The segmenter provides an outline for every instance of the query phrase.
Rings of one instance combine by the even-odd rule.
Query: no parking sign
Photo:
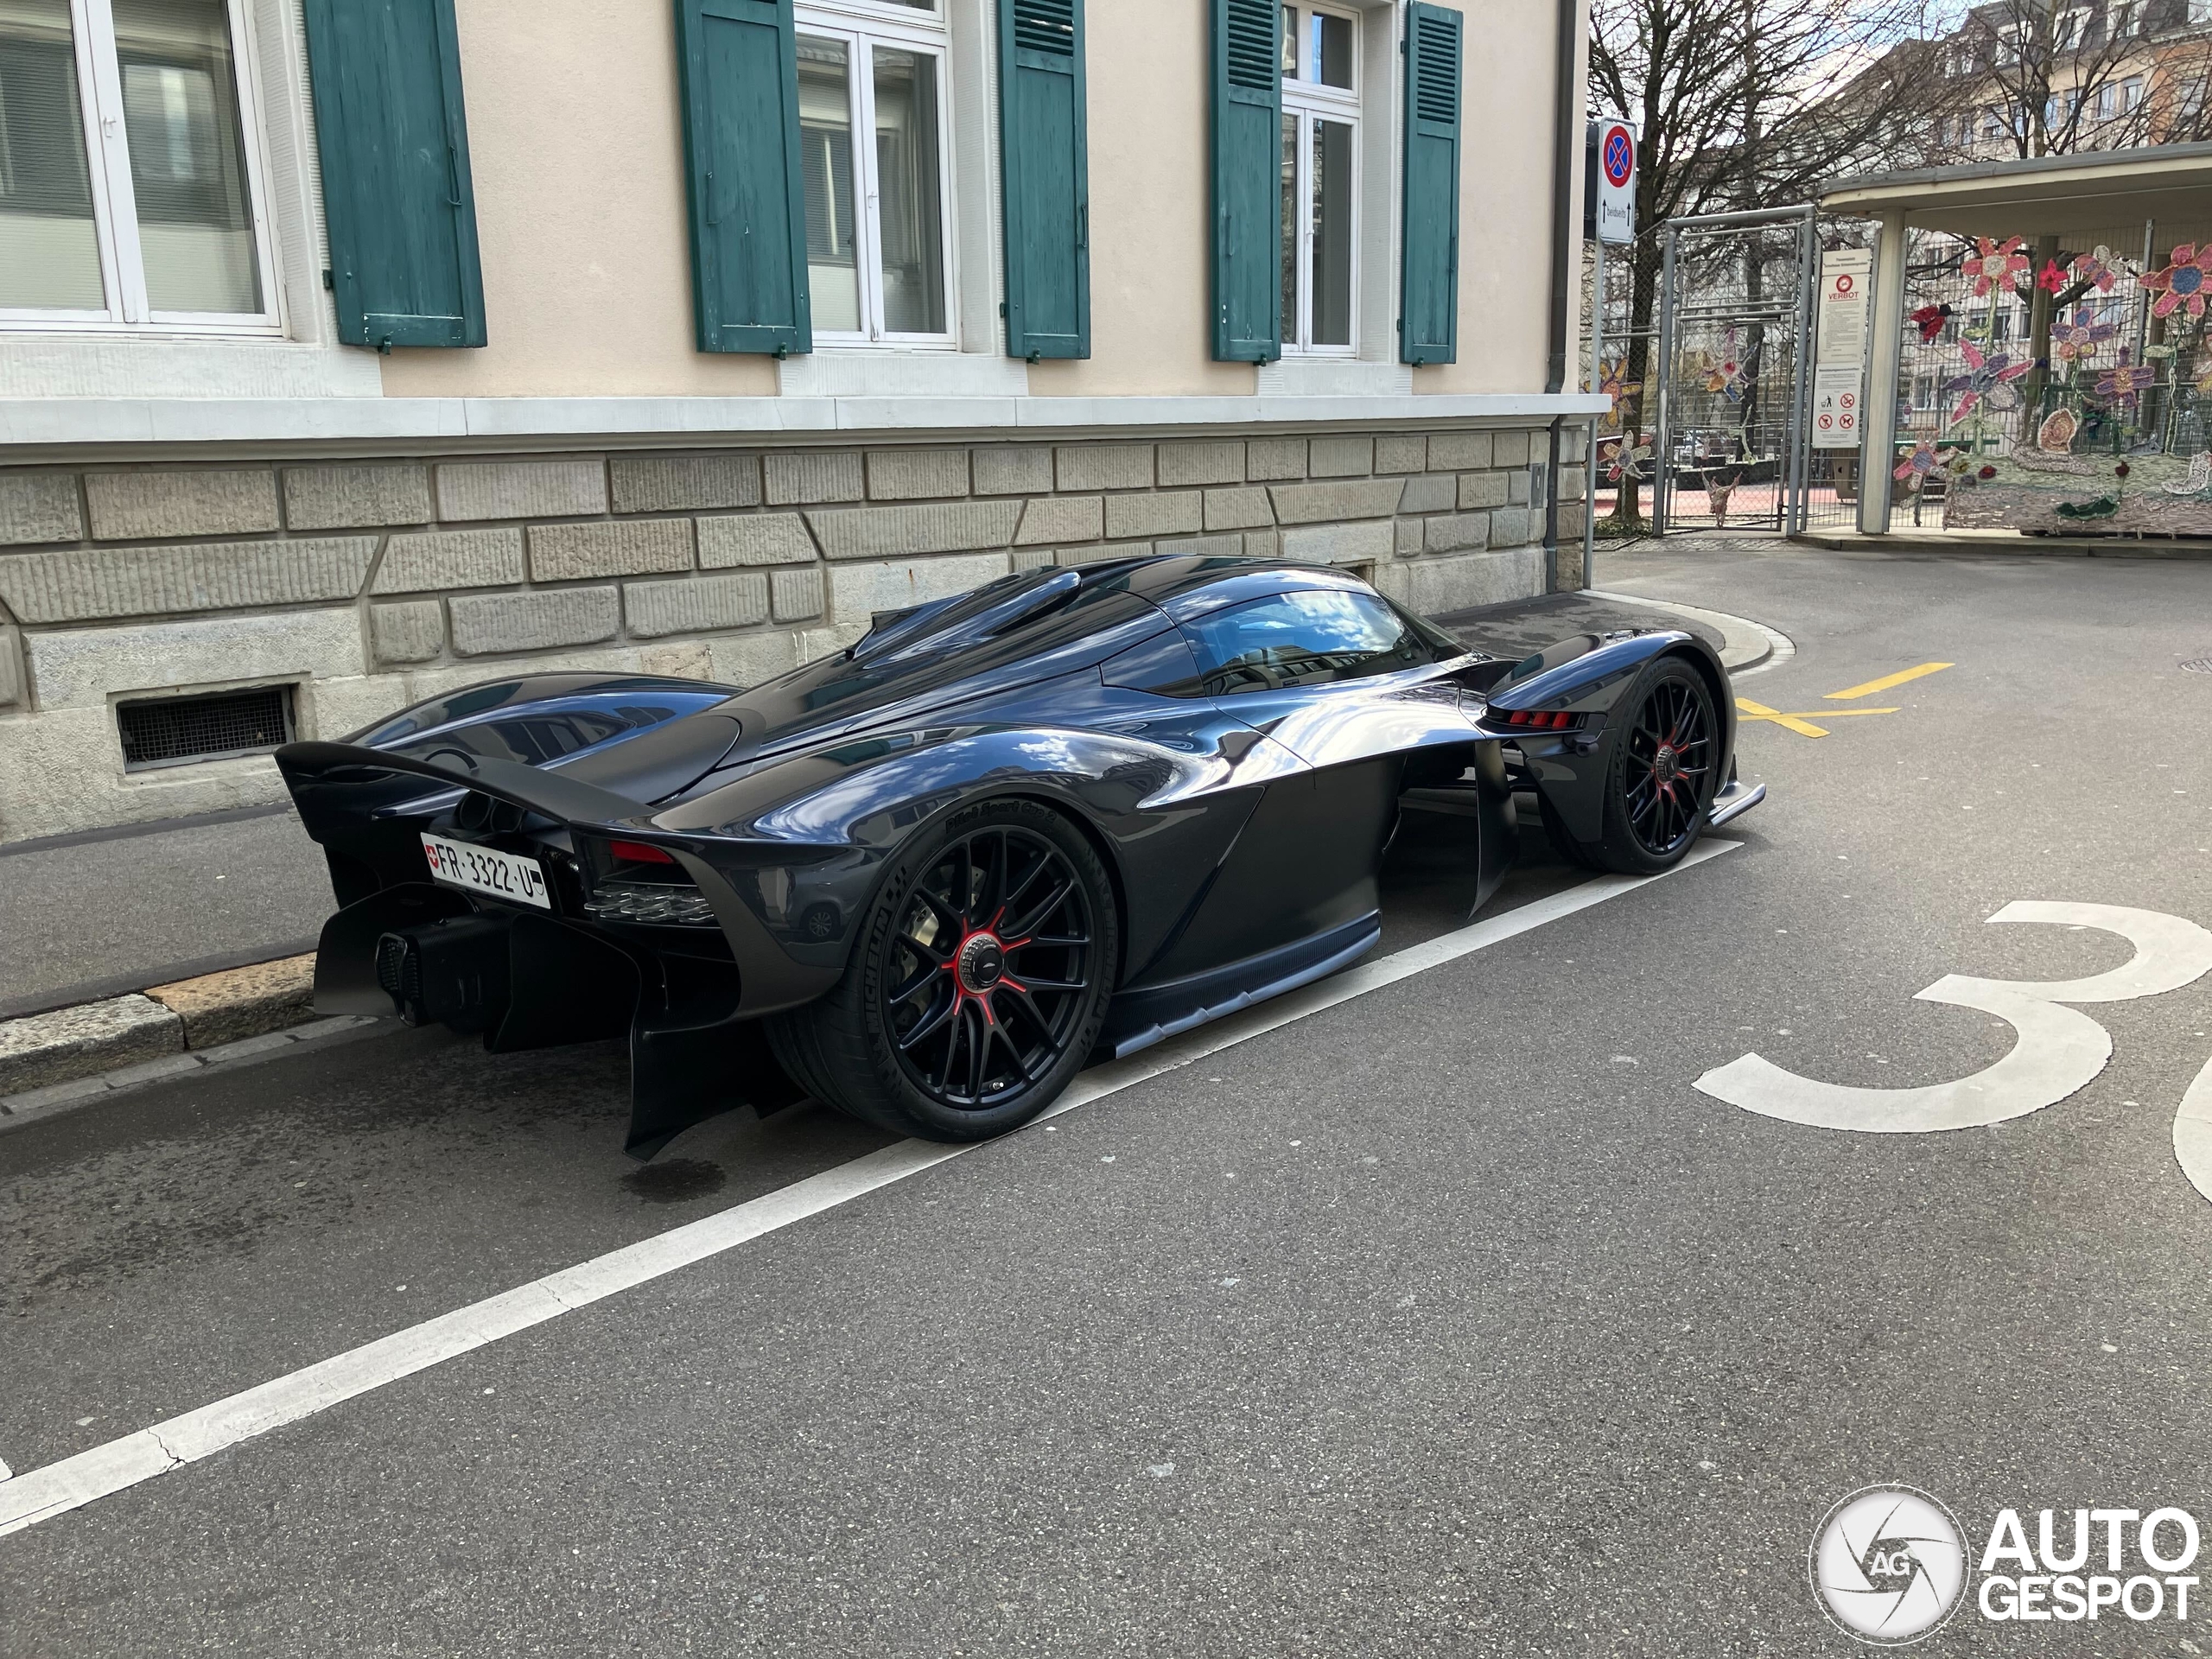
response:
[[[1589,123],[1586,234],[1603,243],[1632,244],[1636,236],[1636,133],[1624,121],[1607,120]]]

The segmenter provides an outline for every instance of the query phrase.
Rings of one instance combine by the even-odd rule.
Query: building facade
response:
[[[1547,8],[1224,0],[0,0],[0,841],[251,804],[282,797],[269,749],[289,736],[338,737],[434,693],[550,665],[690,675],[747,685],[853,641],[874,615],[1033,566],[1170,549],[1332,561],[1430,613],[1580,582],[1575,480],[1578,433],[1599,399],[1553,391],[1548,295],[1573,226],[1554,212],[1554,116],[1566,76],[1579,127],[1580,71]]]

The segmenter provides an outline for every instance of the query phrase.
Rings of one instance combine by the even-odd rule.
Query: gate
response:
[[[1651,525],[1660,534],[1729,528],[1796,533],[1809,522],[1849,516],[1821,451],[1821,487],[1815,491],[1809,442],[1811,323],[1819,259],[1813,207],[1808,206],[1674,219],[1664,226],[1655,425],[1647,448],[1630,451],[1629,468],[1651,488]]]

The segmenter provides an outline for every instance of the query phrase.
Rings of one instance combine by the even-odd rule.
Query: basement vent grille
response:
[[[292,687],[286,685],[237,691],[130,701],[118,704],[117,717],[127,771],[137,771],[268,752],[292,740]]]

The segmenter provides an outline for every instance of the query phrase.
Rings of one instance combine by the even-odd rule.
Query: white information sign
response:
[[[1859,415],[1863,393],[1861,368],[1855,363],[1815,367],[1811,442],[1815,449],[1855,449],[1859,446],[1860,429]]]
[[[1632,243],[1636,238],[1636,137],[1632,130],[1623,121],[1607,120],[1597,123],[1595,163],[1595,229],[1599,241],[1618,245]]]
[[[1872,276],[1872,251],[1864,248],[1827,251],[1821,256],[1820,295],[1816,335],[1816,364],[1851,366],[1855,372],[1864,360]]]

